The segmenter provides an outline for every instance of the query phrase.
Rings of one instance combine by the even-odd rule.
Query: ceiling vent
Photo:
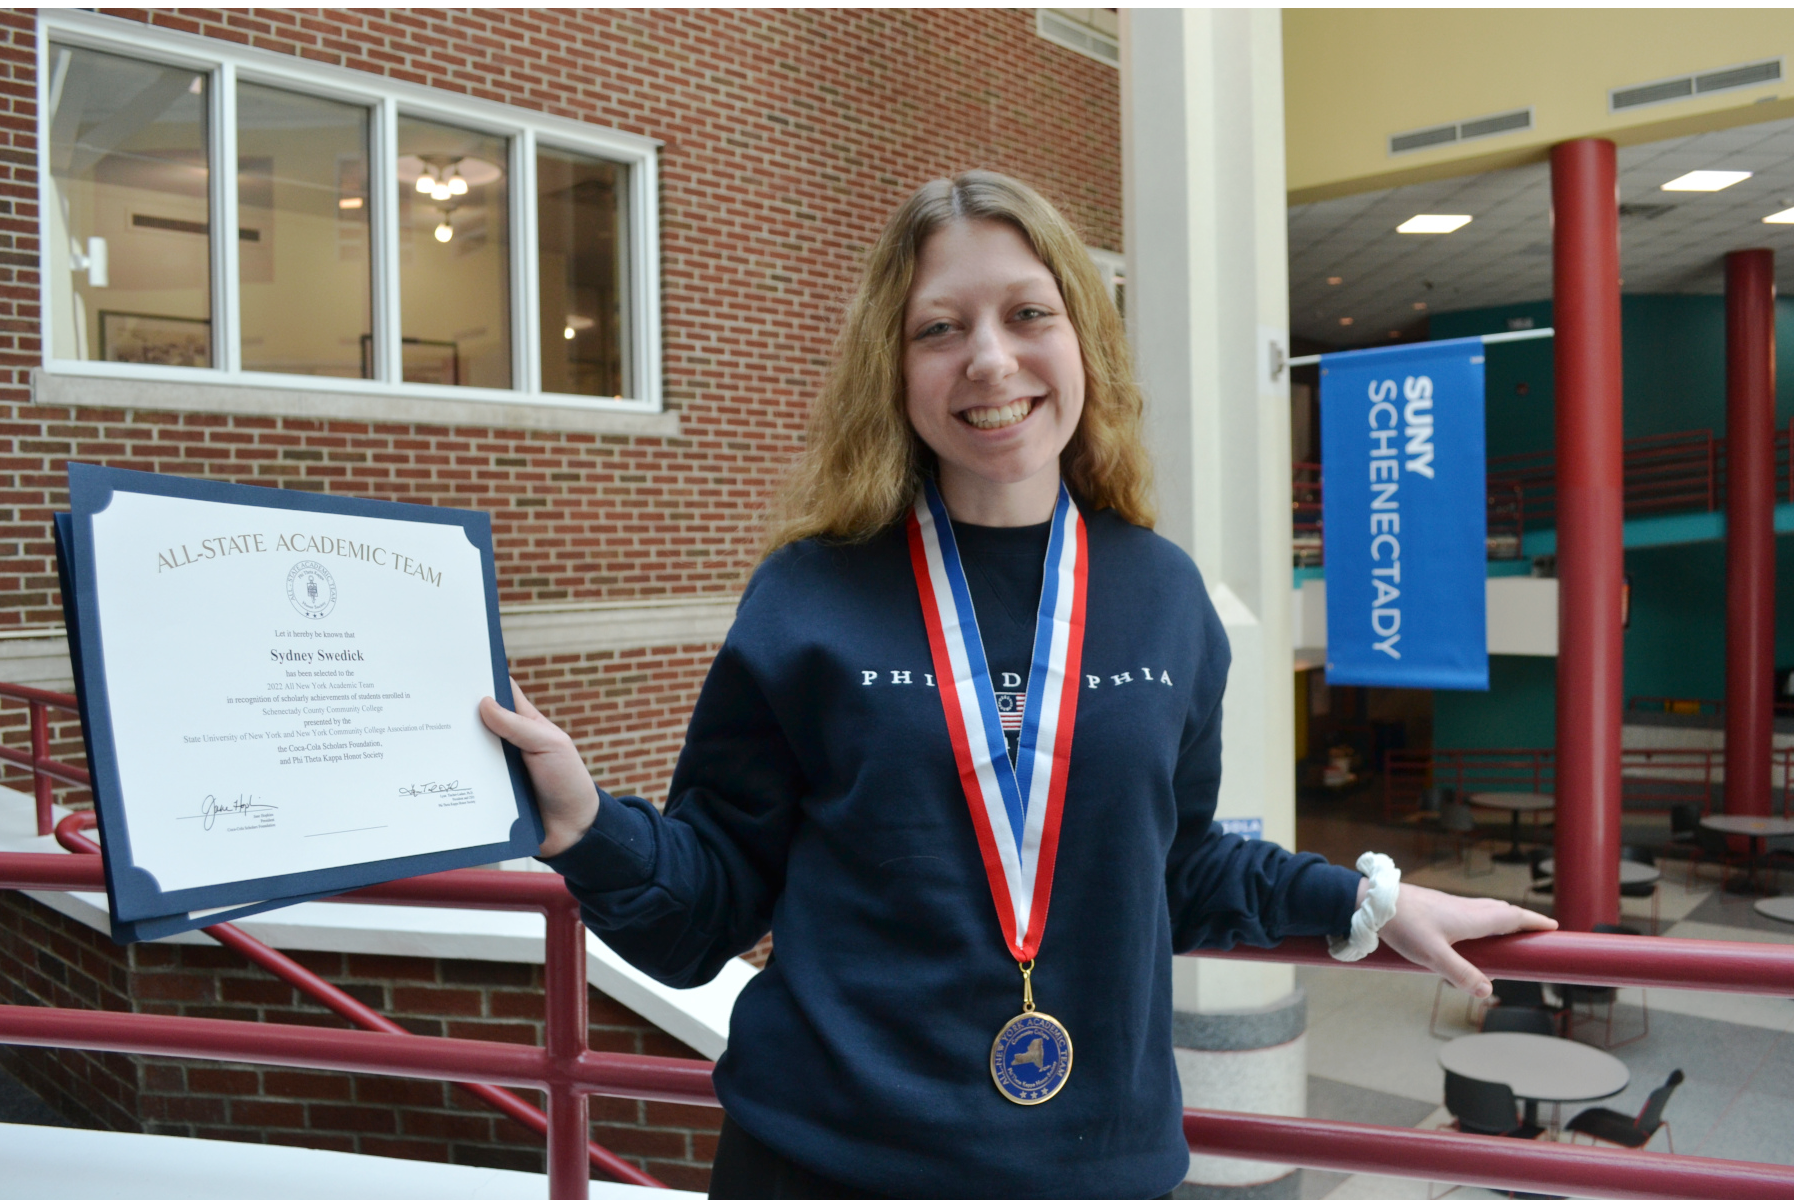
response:
[[[1614,112],[1686,99],[1718,92],[1778,83],[1784,79],[1784,59],[1776,59],[1740,65],[1677,78],[1655,81],[1611,90],[1608,94],[1610,110]]]
[[[1534,108],[1527,108],[1421,129],[1394,134],[1389,137],[1389,154],[1396,155],[1456,143],[1531,129],[1534,125]]]
[[[1120,61],[1116,11],[1107,9],[1040,9],[1036,10],[1036,29],[1039,36],[1051,42],[1117,69]]]

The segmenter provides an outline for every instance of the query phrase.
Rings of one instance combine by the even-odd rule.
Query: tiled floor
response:
[[[1679,1153],[1774,1163],[1792,1163],[1794,1142],[1793,1000],[1669,989],[1623,989],[1615,1019],[1627,1036],[1649,1008],[1649,1036],[1611,1051],[1631,1069],[1631,1085],[1602,1104],[1634,1115],[1652,1089],[1678,1067],[1687,1075],[1665,1110]],[[1299,973],[1310,1003],[1308,1115],[1424,1129],[1447,1124],[1437,1052],[1444,1043],[1428,1031],[1436,985],[1423,975],[1308,967]],[[1431,863],[1432,847],[1420,843],[1412,831],[1381,826],[1373,798],[1314,798],[1301,800],[1299,844],[1347,864],[1362,850],[1379,849],[1395,857],[1408,881],[1466,894],[1494,895],[1549,911],[1548,897],[1531,896],[1526,868],[1498,863],[1490,874],[1486,850],[1477,855],[1472,875],[1454,861]],[[1693,892],[1685,888],[1686,865],[1669,863],[1659,899],[1663,936],[1792,943],[1792,929],[1759,916],[1746,901],[1722,902],[1713,876],[1704,874]],[[1424,1200],[1427,1186],[1421,1181],[1309,1171],[1303,1173],[1304,1200]],[[1472,1032],[1465,999],[1446,988],[1439,999],[1438,1033],[1452,1036]],[[1651,912],[1648,901],[1627,901],[1621,916],[1648,931]],[[1459,1189],[1453,1200],[1494,1196],[1482,1189]],[[1565,1121],[1586,1104],[1560,1114]]]

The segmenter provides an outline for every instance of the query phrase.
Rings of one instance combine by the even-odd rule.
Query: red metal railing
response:
[[[1627,518],[1695,511],[1719,511],[1723,509],[1726,468],[1724,440],[1703,429],[1631,439],[1624,443],[1624,511]],[[1525,526],[1544,527],[1555,519],[1555,462],[1553,449],[1489,458],[1487,466],[1488,550],[1489,559],[1517,558]],[[1322,564],[1322,494],[1320,464],[1307,462],[1292,465],[1294,565],[1310,566]],[[1791,427],[1775,431],[1777,500],[1793,502],[1793,449]]]
[[[1629,439],[1624,444],[1624,505],[1627,518],[1691,511],[1719,511],[1723,508],[1726,471],[1725,442],[1710,430],[1700,429]],[[1554,449],[1490,458],[1487,469],[1490,488],[1498,481],[1519,486],[1524,496],[1525,520],[1538,526],[1555,520]],[[1792,428],[1776,430],[1775,441],[1777,499],[1793,501]]]
[[[1554,793],[1555,751],[1551,749],[1448,749],[1386,751],[1384,770],[1384,818],[1393,822],[1416,810],[1420,796],[1428,786],[1447,786],[1459,792],[1525,792]],[[1628,812],[1663,813],[1676,803],[1699,803],[1703,814],[1710,813],[1714,791],[1724,784],[1725,750],[1704,748],[1622,749],[1621,772],[1625,785],[1622,799]],[[1783,814],[1791,816],[1794,802],[1794,748],[1772,747],[1770,789],[1783,797]]]
[[[37,834],[41,837],[52,834],[53,792],[58,783],[86,788],[90,785],[90,776],[85,767],[57,761],[50,754],[51,709],[59,710],[78,717],[79,712],[76,697],[17,684],[0,684],[0,699],[20,700],[27,704],[29,724],[29,752],[12,745],[0,744],[0,759],[31,771],[36,813]]]
[[[371,1030],[340,1030],[215,1019],[0,1005],[0,1042],[386,1074],[494,1088],[530,1088],[548,1093],[547,1172],[551,1200],[585,1198],[590,1164],[599,1165],[588,1144],[587,1096],[599,1095],[714,1105],[710,1062],[595,1052],[586,1048],[586,938],[576,903],[557,876],[463,869],[388,883],[337,897],[335,901],[541,912],[546,920],[545,973],[546,1027],[544,1047],[409,1035],[378,1024]],[[1188,1109],[1183,1124],[1194,1152],[1469,1184],[1642,1200],[1783,1200],[1794,1193],[1790,1167],[1280,1117]],[[1465,957],[1491,975],[1606,986],[1669,986],[1791,996],[1794,952],[1787,946],[1550,932],[1463,944]],[[0,853],[0,889],[103,891],[101,856]],[[1236,948],[1232,958],[1329,965],[1321,940],[1301,939],[1270,949]],[[254,958],[298,987],[301,968],[263,946]],[[1384,948],[1356,966],[1361,969],[1423,971]],[[86,814],[64,820],[60,841],[80,852],[93,847],[79,832]],[[355,1021],[353,1007],[333,1005]]]
[[[1723,718],[1726,706],[1722,699],[1713,699],[1686,697],[1634,696],[1627,701],[1627,712],[1653,712],[1682,715],[1698,715]],[[1773,711],[1778,715],[1793,715],[1793,697],[1776,694]]]

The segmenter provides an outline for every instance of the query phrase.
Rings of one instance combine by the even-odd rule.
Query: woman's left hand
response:
[[[1432,970],[1454,986],[1476,998],[1486,998],[1492,991],[1491,981],[1451,947],[1458,941],[1521,932],[1554,930],[1558,924],[1552,918],[1497,899],[1464,897],[1401,883],[1394,916],[1379,930],[1379,939],[1408,960]]]

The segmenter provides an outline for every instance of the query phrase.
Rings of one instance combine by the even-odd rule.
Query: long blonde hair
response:
[[[907,421],[902,363],[902,318],[921,249],[933,232],[956,219],[1003,221],[1017,228],[1056,279],[1082,351],[1086,395],[1077,428],[1061,456],[1062,476],[1074,494],[1094,509],[1112,508],[1127,521],[1147,527],[1153,524],[1149,459],[1141,437],[1142,397],[1133,373],[1123,322],[1109,291],[1075,231],[1056,209],[1030,186],[999,173],[978,170],[926,183],[896,211],[872,249],[837,340],[835,360],[812,412],[805,445],[771,505],[763,554],[812,536],[853,542],[871,537],[901,518],[936,459]]]

